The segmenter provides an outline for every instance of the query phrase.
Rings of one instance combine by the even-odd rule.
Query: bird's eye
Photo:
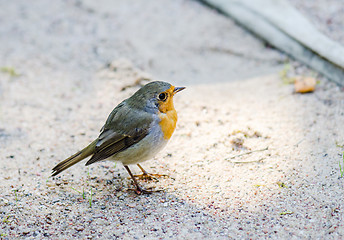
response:
[[[158,95],[158,99],[161,101],[165,101],[167,99],[167,95],[164,91],[163,93],[161,93]]]

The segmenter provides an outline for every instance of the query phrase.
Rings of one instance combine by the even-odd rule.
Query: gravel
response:
[[[115,9],[106,8],[108,2],[104,0],[97,5],[90,1],[29,2],[25,1],[10,1],[0,9],[2,23],[0,42],[1,66],[8,67],[0,73],[0,182],[0,239],[63,239],[72,238],[91,239],[95,238],[108,239],[266,239],[339,239],[344,238],[343,215],[344,184],[339,168],[344,147],[344,94],[342,89],[298,63],[291,61],[288,77],[310,75],[320,81],[314,93],[302,95],[293,93],[293,86],[283,83],[279,74],[286,66],[280,63],[287,59],[283,54],[267,47],[229,20],[193,1],[148,1],[129,4],[125,1],[118,1]],[[165,190],[149,195],[138,196],[130,190],[132,183],[123,167],[118,163],[104,162],[86,167],[80,162],[56,178],[49,178],[53,166],[86,145],[95,138],[112,108],[150,79],[162,78],[177,85],[186,85],[187,89],[175,98],[175,106],[179,114],[176,132],[167,147],[153,159],[142,164],[149,172],[169,175],[156,181],[140,181],[144,187]],[[322,26],[328,10],[323,10],[321,1],[313,1],[319,8],[311,8],[308,1],[296,1],[300,10],[319,17],[315,18],[317,26]],[[323,28],[339,42],[343,31],[332,32],[331,28]],[[342,9],[338,1],[331,0],[331,6]],[[229,54],[228,48],[242,54]],[[21,76],[14,76],[9,67]],[[139,169],[133,166],[133,171],[139,174]],[[153,31],[160,34],[149,36]],[[334,14],[333,19],[341,18]]]

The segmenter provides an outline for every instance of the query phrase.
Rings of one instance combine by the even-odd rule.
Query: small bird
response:
[[[150,175],[138,164],[153,157],[165,146],[175,130],[177,119],[177,113],[174,107],[173,100],[174,95],[186,87],[175,87],[166,82],[156,81],[147,84],[141,88],[129,98],[123,101],[115,107],[108,117],[105,124],[101,129],[99,137],[83,149],[61,162],[52,169],[52,176],[56,176],[63,171],[84,159],[90,156],[92,157],[86,162],[86,166],[102,160],[108,160],[121,162],[129,174],[133,181],[136,188],[134,191],[138,194],[149,193],[153,192],[141,188],[127,165],[136,164],[141,169],[143,177]]]

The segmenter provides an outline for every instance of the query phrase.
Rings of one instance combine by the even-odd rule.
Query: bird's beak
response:
[[[185,89],[185,87],[175,87],[173,91],[174,94],[181,91]]]

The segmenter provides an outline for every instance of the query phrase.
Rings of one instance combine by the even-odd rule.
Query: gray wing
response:
[[[137,143],[144,138],[148,134],[150,125],[152,121],[151,115],[145,112],[134,110],[128,107],[124,101],[112,111],[102,129],[95,147],[95,153],[86,164],[86,166],[91,164],[95,162],[103,160],[119,152],[123,151],[133,145]]]

